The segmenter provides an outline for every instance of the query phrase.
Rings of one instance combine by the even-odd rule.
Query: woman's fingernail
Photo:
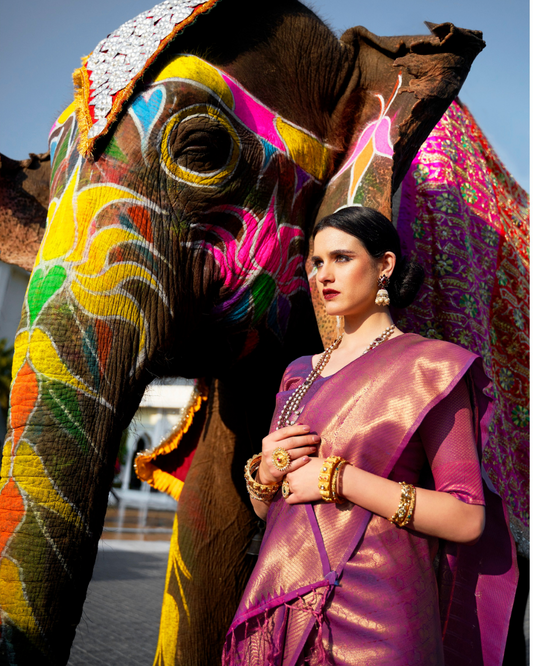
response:
[[[302,458],[303,462],[309,462],[310,458],[307,456],[303,456]]]
[[[310,426],[302,424],[301,423],[302,428],[307,431],[311,430],[310,429]]]
[[[318,436],[313,436],[313,440],[315,443],[319,443],[320,441],[320,437]]]

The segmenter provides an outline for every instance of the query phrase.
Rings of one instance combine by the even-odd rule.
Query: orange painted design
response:
[[[26,361],[17,376],[11,391],[11,402],[10,421],[13,437],[13,448],[16,447],[22,435],[39,396],[39,388],[37,378],[33,370]]]
[[[349,201],[353,200],[357,186],[371,161],[374,155],[374,142],[372,139],[363,149],[356,161],[353,167],[351,184],[349,194]]]
[[[147,242],[152,243],[153,241],[153,235],[150,215],[146,209],[139,207],[132,207],[128,209],[128,214],[138,229],[141,235],[145,238]]]
[[[0,557],[1,557],[9,539],[25,515],[25,509],[23,499],[13,478],[10,478],[7,483],[0,492],[2,511],[0,522],[2,529],[0,532]]]

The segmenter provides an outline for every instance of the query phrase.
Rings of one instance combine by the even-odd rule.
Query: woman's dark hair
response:
[[[406,307],[413,302],[424,280],[424,271],[421,265],[402,256],[399,235],[393,224],[381,213],[371,208],[356,206],[343,208],[328,216],[321,219],[315,226],[312,235],[314,240],[318,232],[328,228],[335,228],[357,238],[363,244],[370,255],[379,260],[388,250],[396,255],[396,263],[388,288],[391,305],[400,308]]]

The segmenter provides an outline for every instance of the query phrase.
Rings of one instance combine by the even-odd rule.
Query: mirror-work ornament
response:
[[[96,140],[107,133],[110,127],[131,95],[138,80],[170,41],[201,14],[211,9],[219,0],[167,0],[140,14],[126,23],[102,40],[88,57],[82,59],[82,66],[74,72],[73,77],[76,90],[76,110],[80,131],[79,152],[85,157],[92,154]]]

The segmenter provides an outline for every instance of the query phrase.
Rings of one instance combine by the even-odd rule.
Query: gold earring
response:
[[[390,279],[383,273],[378,280],[378,291],[375,300],[375,304],[382,306],[387,306],[390,304],[390,300],[389,295],[387,289],[390,283]]]

